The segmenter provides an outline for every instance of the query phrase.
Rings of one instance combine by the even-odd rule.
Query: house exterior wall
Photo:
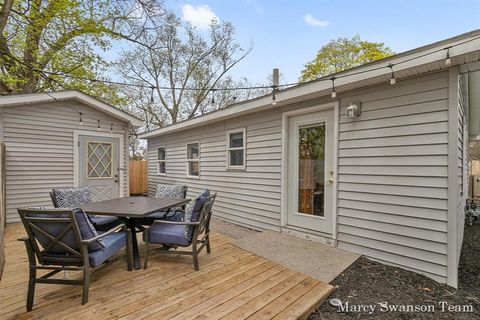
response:
[[[199,128],[148,140],[149,149],[148,174],[149,194],[154,195],[156,184],[163,183],[188,184],[188,197],[193,197],[205,188],[219,192],[215,204],[214,214],[221,219],[256,229],[267,229],[280,231],[281,174],[282,114],[278,112],[264,112],[260,114],[251,115]],[[226,131],[239,128],[246,128],[246,139],[247,145],[246,162],[247,166],[246,170],[226,170]],[[200,175],[198,179],[186,177],[186,143],[200,142]],[[157,174],[157,150],[159,146],[166,146],[166,176]]]
[[[469,138],[468,125],[468,114],[469,110],[468,95],[468,76],[466,75],[459,76],[458,99],[458,129],[457,133],[458,139],[458,188],[457,211],[457,242],[456,240],[457,250],[456,263],[458,266],[463,239],[465,216],[465,210],[466,200],[468,196],[469,170],[468,142]]]
[[[441,72],[399,82],[394,86],[389,85],[363,90],[343,98],[340,105],[344,106],[353,101],[362,101],[362,115],[350,121],[344,117],[344,107],[340,109],[339,126],[338,247],[368,256],[384,262],[397,265],[423,273],[442,282],[446,282],[447,270],[448,156],[448,72]]]
[[[79,102],[73,101],[46,103],[2,108],[3,138],[6,149],[6,215],[7,223],[20,222],[16,209],[25,206],[52,206],[49,194],[52,187],[65,187],[74,185],[73,152],[73,130],[90,131],[94,135],[98,132],[96,119],[100,120],[104,132],[110,132],[110,123],[114,124],[115,132],[121,133],[120,127],[125,128],[124,140],[125,144],[123,158],[124,168],[128,168],[128,124]],[[124,194],[128,194],[128,171],[123,169],[123,186]],[[79,124],[79,112],[83,113],[83,125]],[[66,104],[74,108],[75,110],[70,109]]]
[[[448,165],[449,123],[449,74],[444,71],[397,82],[395,86],[387,84],[339,94],[338,180],[336,244],[339,248],[362,254],[375,259],[422,273],[442,282],[447,282]],[[154,194],[157,183],[183,183],[189,185],[189,198],[206,187],[218,192],[214,213],[219,218],[245,226],[260,229],[281,230],[281,180],[282,112],[331,101],[328,97],[324,100],[312,101],[235,118],[200,127],[149,139],[149,193]],[[243,171],[226,171],[226,131],[237,128],[246,128],[247,144],[247,169]],[[186,144],[190,142],[200,142],[200,177],[196,179],[186,178]],[[157,173],[156,150],[160,146],[166,146],[167,174],[163,176]],[[345,105],[361,101],[362,115],[355,119],[347,119],[344,114]]]

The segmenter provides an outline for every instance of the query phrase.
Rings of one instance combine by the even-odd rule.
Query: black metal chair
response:
[[[32,311],[36,283],[82,285],[83,287],[82,304],[87,303],[91,272],[102,265],[117,252],[125,247],[126,251],[127,269],[131,271],[131,239],[130,232],[123,224],[119,225],[104,233],[98,234],[90,223],[84,212],[80,209],[71,210],[59,209],[24,208],[17,210],[28,235],[18,240],[25,242],[29,265],[29,275],[26,311]],[[56,274],[66,270],[83,272],[83,280],[50,278]],[[52,270],[44,275],[37,278],[37,270]]]
[[[168,248],[187,247],[191,246],[191,250],[162,250],[167,254],[184,254],[193,256],[194,270],[199,271],[198,255],[205,246],[208,254],[211,252],[210,245],[210,231],[209,226],[216,193],[213,194],[204,198],[198,197],[187,207],[186,211],[191,210],[191,218],[186,218],[185,221],[177,221],[155,220],[152,225],[144,230],[143,237],[145,244],[145,254],[144,269],[147,269],[148,261],[149,245],[153,243],[162,245]],[[199,205],[199,200],[202,203]]]
[[[84,186],[80,187],[73,187],[57,188],[53,188],[50,194],[51,199],[53,204],[55,208],[64,208],[73,209],[92,202],[91,199],[91,194],[88,186]],[[88,215],[90,221],[94,226],[96,230],[101,231],[106,231],[120,224],[121,224],[121,220],[114,216]]]

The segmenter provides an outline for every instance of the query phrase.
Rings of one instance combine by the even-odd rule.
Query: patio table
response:
[[[134,269],[141,269],[139,252],[136,234],[138,229],[143,231],[143,228],[138,221],[138,219],[144,218],[155,212],[168,210],[173,207],[179,207],[189,202],[189,199],[166,199],[147,197],[125,197],[121,198],[96,202],[80,206],[87,214],[98,215],[116,216],[123,220],[131,231],[132,239],[132,247],[134,263]]]

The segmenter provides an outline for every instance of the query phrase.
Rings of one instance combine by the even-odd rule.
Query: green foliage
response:
[[[299,153],[300,159],[305,160],[324,160],[325,156],[325,125],[320,124],[315,126],[301,127],[299,131]]]
[[[321,47],[314,59],[306,64],[299,79],[303,82],[316,79],[361,65],[391,56],[395,53],[382,43],[365,41],[361,39],[358,34],[350,39],[342,37],[331,41],[327,44]]]
[[[0,72],[0,94],[17,93],[28,93],[53,89],[78,89],[97,97],[108,97],[111,102],[121,99],[115,95],[112,87],[106,85],[78,79],[68,78],[64,75],[82,78],[100,78],[105,70],[106,63],[98,53],[110,47],[110,40],[122,37],[120,26],[129,19],[127,11],[114,0],[4,0],[1,10],[4,17],[9,17],[4,21],[0,21],[0,61],[2,65]]]

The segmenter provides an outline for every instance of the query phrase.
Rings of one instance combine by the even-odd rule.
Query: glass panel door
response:
[[[288,133],[287,146],[287,171],[286,175],[287,197],[287,214],[286,225],[298,228],[312,230],[323,233],[328,237],[333,233],[335,191],[334,186],[334,110],[327,110],[290,116],[289,115],[286,129]]]
[[[316,124],[300,126],[298,130],[299,141],[298,142],[298,208],[298,213],[307,214],[324,217],[324,197],[325,165],[325,122]]]

